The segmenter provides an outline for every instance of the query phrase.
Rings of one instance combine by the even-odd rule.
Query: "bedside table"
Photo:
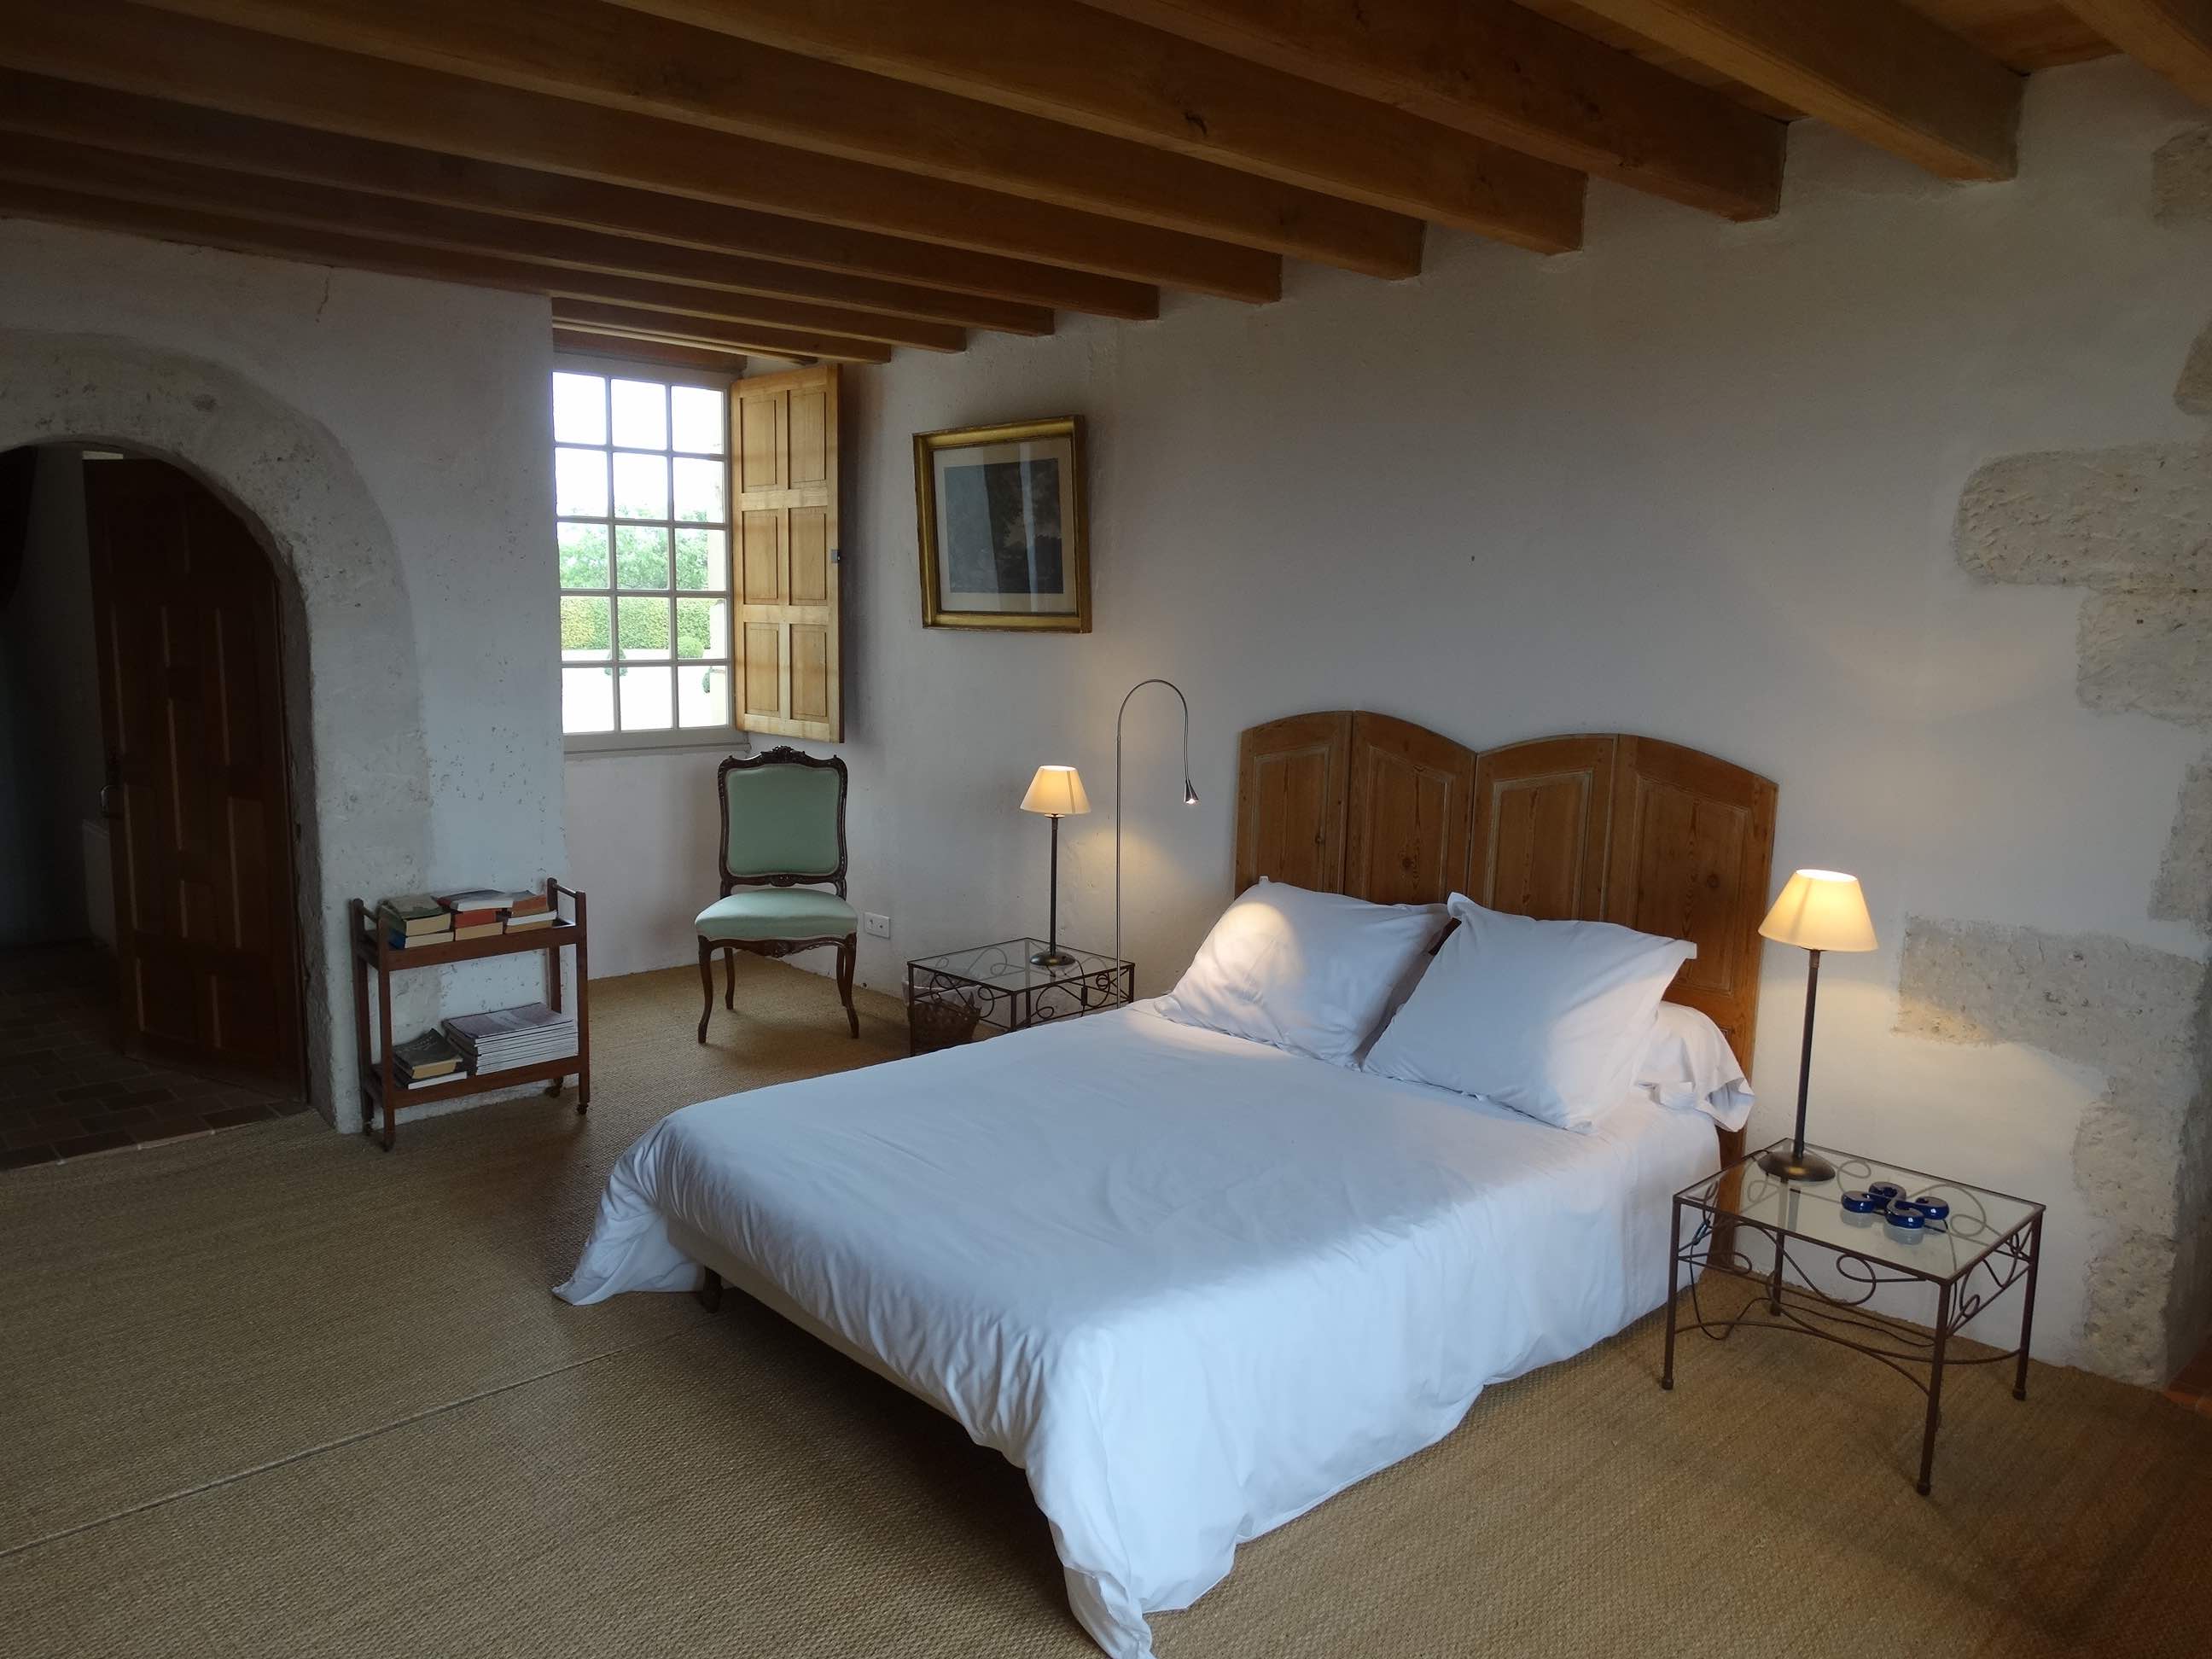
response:
[[[2025,1400],[2044,1205],[1835,1149],[1820,1148],[1838,1171],[1836,1179],[1815,1184],[1787,1183],[1759,1170],[1755,1152],[1674,1194],[1663,1389],[1672,1389],[1678,1329],[1724,1340],[1740,1327],[1777,1328],[1809,1334],[1885,1363],[1925,1392],[1926,1406],[1917,1492],[1929,1493],[1946,1368],[2015,1360],[2014,1398]],[[1963,1361],[1949,1355],[1949,1339],[2017,1284],[2022,1285],[2018,1348]],[[1912,1231],[1844,1207],[1844,1195],[1881,1184],[1897,1186],[1909,1200],[1936,1200],[1949,1206],[1948,1218]],[[1698,1298],[1697,1273],[1711,1266],[1765,1282],[1765,1292],[1727,1319],[1706,1319]],[[1872,1312],[1865,1304],[1885,1285],[1924,1285],[1933,1289],[1935,1320],[1929,1333]],[[1824,1261],[1848,1290],[1822,1291],[1806,1273],[1806,1261]],[[1680,1323],[1678,1297],[1683,1268],[1691,1269],[1692,1322]]]
[[[1047,949],[1045,940],[1026,937],[913,959],[907,963],[905,990],[908,1015],[910,1054],[921,1054],[968,1042],[979,1023],[1009,1030],[1125,1006],[1133,1000],[1133,963],[1060,943],[1060,950],[1073,960],[1059,966],[1033,966],[1029,957]]]

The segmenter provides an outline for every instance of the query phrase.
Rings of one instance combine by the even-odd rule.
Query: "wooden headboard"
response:
[[[1667,997],[1707,1013],[1728,1036],[1747,1073],[1753,1060],[1762,942],[1757,930],[1768,902],[1777,790],[1771,781],[1699,751],[1650,738],[1608,732],[1540,738],[1479,753],[1419,726],[1371,712],[1335,711],[1294,715],[1248,729],[1241,735],[1236,848],[1237,890],[1263,878],[1384,902],[1438,902],[1456,890],[1491,908],[1544,919],[1601,920],[1697,943],[1699,954],[1680,972]],[[1742,1135],[1722,1134],[1724,1157],[1740,1156]]]

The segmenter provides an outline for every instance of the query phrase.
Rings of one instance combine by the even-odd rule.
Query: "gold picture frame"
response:
[[[1091,622],[1081,422],[1067,416],[920,434],[914,438],[921,580],[925,627],[1089,633]]]

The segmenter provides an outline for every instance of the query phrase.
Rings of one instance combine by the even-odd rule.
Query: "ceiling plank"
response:
[[[1577,0],[1582,7],[1946,178],[1962,180],[2007,179],[2014,174],[2022,76],[1899,0]]]
[[[828,316],[879,314],[884,325],[847,327],[787,318],[793,325],[928,346],[963,325],[962,313],[996,311],[1027,334],[1050,333],[1052,313],[723,255],[281,179],[258,177],[19,134],[0,150],[0,176],[67,189],[544,265],[544,290],[620,297],[614,290],[582,285],[618,278],[644,279],[663,287],[696,286],[703,295],[749,295],[771,302],[798,301]],[[899,327],[899,319],[939,334],[915,336]],[[718,313],[775,320],[766,311]]]
[[[620,6],[802,55],[1316,190],[1398,209],[1549,253],[1580,246],[1583,180],[1571,170],[1389,108],[1081,5],[1020,0],[616,0]]]
[[[574,356],[605,357],[629,362],[665,365],[739,376],[747,360],[743,356],[713,349],[641,340],[626,337],[606,337],[556,326],[551,332],[556,351]]]
[[[787,334],[774,337],[781,344],[768,344],[762,331],[645,308],[559,298],[550,302],[556,326],[679,343],[719,346],[765,355],[882,362],[889,360],[889,349],[831,337],[819,337],[810,341],[805,337]],[[876,355],[856,356],[854,351],[872,351]]]
[[[1241,300],[1267,301],[1280,295],[1280,258],[1246,248],[616,111],[392,64],[149,9],[118,0],[74,0],[70,5],[20,9],[0,32],[0,64],[60,77],[301,125],[1023,258]]]
[[[1370,205],[844,68],[586,0],[145,0],[155,8],[431,70],[701,127],[1392,278],[1419,273],[1423,217],[1460,222],[1495,215],[1494,198],[1468,199],[1465,172],[1423,161],[1423,179],[1453,189]],[[1463,135],[1437,134],[1445,144],[1467,144]],[[1532,222],[1522,234],[1540,236],[1548,224]]]
[[[1554,161],[1741,222],[1778,212],[1786,133],[1783,124],[1520,6],[1497,0],[1087,0],[1094,8]]]
[[[0,130],[36,133],[107,149],[488,213],[535,223],[584,228],[634,239],[939,289],[986,300],[1146,321],[1158,316],[1157,289],[1104,276],[487,162],[258,119],[0,69]],[[937,319],[983,327],[1010,326],[983,313]]]
[[[548,269],[336,234],[68,190],[0,177],[0,213],[112,230],[164,240],[331,266],[544,295],[540,277],[556,274]],[[729,318],[699,321],[727,343],[744,332],[759,349],[856,362],[887,362],[890,343],[867,338],[793,330],[779,325]],[[629,300],[658,299],[665,285],[641,283],[624,290]],[[635,279],[605,278],[606,283],[630,284]],[[705,290],[675,289],[678,295],[705,294]],[[556,303],[602,302],[559,300]]]
[[[2110,41],[2201,103],[2212,104],[2212,0],[2069,0],[2069,8]]]

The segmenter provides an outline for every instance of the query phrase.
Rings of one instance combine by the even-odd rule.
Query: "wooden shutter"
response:
[[[1466,878],[1470,805],[1477,762],[1475,752],[1425,729],[1389,716],[1362,711],[1352,715],[1343,891],[1378,903],[1436,902],[1463,886]]]
[[[838,382],[836,365],[822,365],[778,374],[741,379],[732,385],[732,473],[735,495],[733,647],[737,724],[746,730],[832,742],[842,741],[840,635],[838,509]]]
[[[1476,768],[1468,896],[1488,908],[1550,921],[1603,919],[1617,738],[1607,733],[1533,740],[1482,753]]]
[[[1319,891],[1342,891],[1344,864],[1344,835],[1352,717],[1347,710],[1287,718],[1246,730],[1241,737],[1235,881],[1239,893],[1262,877]]]

